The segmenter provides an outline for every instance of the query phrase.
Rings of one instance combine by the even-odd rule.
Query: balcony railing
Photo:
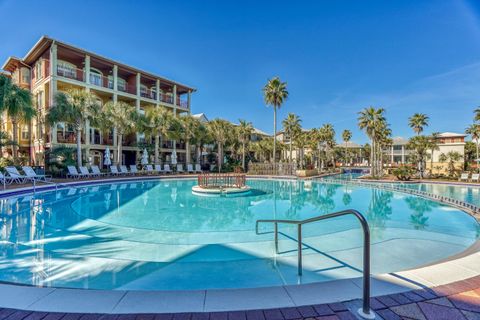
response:
[[[168,103],[173,104],[173,96],[164,94],[162,94],[160,95],[160,99],[163,103],[164,102]]]
[[[181,106],[179,107],[187,109],[188,107],[188,101],[177,99],[177,106]]]
[[[156,92],[150,89],[141,89],[140,93],[141,97],[150,99],[155,100],[156,100]]]
[[[89,78],[90,84],[101,87],[111,89],[113,89],[113,79],[104,76],[98,75],[100,74],[91,73]]]
[[[62,66],[58,65],[57,68],[57,75],[60,76],[67,78],[72,79],[79,81],[85,81],[84,70],[76,68],[69,68]]]
[[[118,84],[117,86],[117,90],[120,91],[128,93],[135,95],[136,95],[136,87],[135,85],[131,85],[127,83],[125,84]]]

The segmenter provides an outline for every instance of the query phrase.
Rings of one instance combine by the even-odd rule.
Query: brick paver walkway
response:
[[[414,320],[480,320],[480,276],[462,281],[437,287],[411,291],[399,294],[394,294],[376,297],[371,299],[371,305],[377,315],[376,319],[393,320],[401,319]],[[0,320],[6,319],[11,320],[291,320],[300,319],[323,320],[354,320],[359,319],[355,312],[361,305],[361,300],[353,300],[340,303],[336,303],[277,309],[204,313],[149,314],[97,314],[36,312],[12,309],[0,309]]]

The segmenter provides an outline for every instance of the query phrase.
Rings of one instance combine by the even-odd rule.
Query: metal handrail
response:
[[[365,218],[361,213],[353,209],[349,209],[341,211],[302,220],[268,219],[261,219],[256,221],[256,226],[255,230],[257,235],[266,233],[259,233],[259,223],[274,223],[274,233],[275,249],[278,254],[278,224],[292,224],[297,225],[298,249],[298,274],[302,276],[302,225],[310,223],[346,215],[353,215],[358,219],[362,227],[364,235],[363,256],[363,305],[359,312],[362,317],[370,319],[374,319],[374,314],[370,308],[370,231],[367,220]]]

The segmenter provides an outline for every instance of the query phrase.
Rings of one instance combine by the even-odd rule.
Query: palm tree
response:
[[[299,162],[301,170],[302,168],[303,170],[305,166],[304,163],[304,151],[305,147],[309,144],[308,134],[305,132],[301,132],[297,134],[296,133],[294,142],[296,147],[299,151],[298,152],[300,156]]]
[[[29,123],[36,114],[36,110],[33,106],[32,97],[30,91],[22,88],[12,83],[11,79],[2,75],[0,79],[0,113],[5,112],[12,123],[12,156],[14,161],[16,161],[18,156],[18,124],[21,122],[25,122]]]
[[[332,124],[327,123],[322,126],[319,130],[322,137],[323,143],[324,141],[326,157],[331,159],[330,160],[332,161],[332,165],[335,169],[335,159],[334,148],[336,143],[335,140],[335,131]]]
[[[289,94],[287,90],[287,82],[281,82],[280,77],[275,77],[272,79],[268,80],[267,84],[263,87],[264,100],[267,105],[271,105],[274,110],[274,126],[273,139],[274,137],[273,144],[273,164],[275,164],[276,154],[276,132],[277,124],[276,115],[277,111],[285,101],[288,97]]]
[[[116,128],[117,138],[117,164],[122,165],[122,154],[123,136],[134,131],[135,131],[138,121],[139,116],[136,110],[135,106],[122,101],[112,102],[114,101],[109,101],[103,106],[101,116],[103,122],[111,127]]]
[[[431,147],[431,143],[429,138],[424,136],[417,136],[412,137],[409,141],[407,145],[407,149],[412,151],[410,156],[414,162],[416,160],[419,173],[421,178],[423,178],[425,164],[427,156],[427,152]]]
[[[479,160],[480,162],[479,155],[479,149],[480,129],[480,124],[477,124],[475,123],[471,125],[465,130],[465,133],[471,135],[472,140],[476,141],[475,142],[476,148],[476,157],[477,169],[480,173]]]
[[[183,139],[185,140],[186,148],[186,163],[189,164],[191,163],[191,154],[190,145],[194,138],[200,124],[199,120],[198,120],[190,115],[187,115],[179,118],[180,122],[179,123],[181,128]]]
[[[430,149],[431,153],[430,158],[430,172],[432,175],[433,171],[433,167],[434,151],[439,150],[439,147],[437,142],[440,135],[440,133],[439,132],[435,132],[431,134],[430,139]]]
[[[421,132],[423,132],[424,127],[428,126],[429,117],[427,115],[420,113],[415,113],[414,115],[409,118],[409,125],[414,131],[418,136]]]
[[[239,139],[242,145],[242,167],[245,173],[246,168],[245,165],[245,153],[246,155],[245,147],[248,142],[249,142],[251,134],[252,134],[254,129],[251,122],[248,122],[244,120],[240,119],[239,122],[238,131]]]
[[[48,124],[53,125],[58,122],[64,122],[72,124],[74,126],[76,142],[77,163],[78,167],[82,165],[82,154],[81,145],[82,129],[83,131],[87,120],[93,120],[98,113],[100,108],[100,104],[97,97],[93,94],[84,90],[78,89],[73,89],[66,92],[58,92],[55,96],[55,105],[49,109],[46,116]]]
[[[173,115],[167,108],[163,107],[155,107],[149,108],[146,112],[145,117],[143,117],[143,127],[153,136],[155,141],[154,152],[154,163],[159,165],[161,138],[163,137],[167,137],[170,131],[172,123]]]
[[[216,142],[218,150],[217,152],[218,164],[218,170],[220,173],[223,163],[223,154],[225,145],[228,140],[228,136],[231,132],[232,126],[228,121],[222,119],[216,118],[208,123],[207,126],[209,132],[215,142]]]
[[[197,151],[197,163],[201,164],[203,146],[206,144],[211,142],[211,138],[209,132],[207,128],[204,124],[200,122],[199,126],[197,128],[194,141],[196,145]]]
[[[347,161],[349,160],[347,156],[348,150],[348,143],[351,139],[352,137],[352,133],[351,131],[346,129],[342,133],[342,138],[345,144],[345,158]]]
[[[358,124],[360,129],[364,130],[371,141],[370,159],[371,173],[373,177],[377,177],[380,173],[380,169],[378,167],[378,153],[377,155],[378,147],[378,132],[381,132],[382,128],[388,127],[384,114],[386,109],[380,108],[369,107],[359,112]]]
[[[440,162],[448,162],[447,169],[449,176],[454,176],[456,170],[455,166],[455,162],[456,162],[460,161],[463,157],[459,152],[455,151],[449,151],[447,154],[441,153],[439,157]]]
[[[477,107],[474,111],[475,115],[474,117],[474,121],[480,121],[480,107]]]
[[[302,120],[295,114],[293,113],[289,113],[282,123],[284,131],[284,134],[289,137],[289,164],[293,163],[292,162],[292,153],[293,141],[295,140],[295,136],[299,133],[301,132],[301,124]]]

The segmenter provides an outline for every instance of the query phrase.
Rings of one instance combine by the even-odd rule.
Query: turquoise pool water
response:
[[[404,187],[426,192],[433,194],[437,194],[469,203],[478,206],[480,205],[480,186],[455,185],[437,184],[420,183],[418,184],[403,184]]]
[[[475,242],[480,229],[473,218],[461,211],[435,202],[409,195],[360,187],[352,187],[314,182],[275,180],[249,180],[247,184],[255,190],[245,197],[204,197],[192,195],[191,188],[196,181],[183,179],[120,183],[66,189],[0,200],[0,255],[0,281],[47,286],[105,289],[165,290],[260,287],[313,282],[361,276],[362,254],[362,234],[357,221],[351,217],[343,217],[304,226],[304,273],[302,277],[297,276],[296,230],[289,226],[280,226],[280,254],[274,254],[273,233],[255,235],[255,223],[257,219],[302,219],[348,208],[357,209],[367,217],[371,228],[372,244],[372,273],[380,273],[398,271],[434,262],[463,251]]]

